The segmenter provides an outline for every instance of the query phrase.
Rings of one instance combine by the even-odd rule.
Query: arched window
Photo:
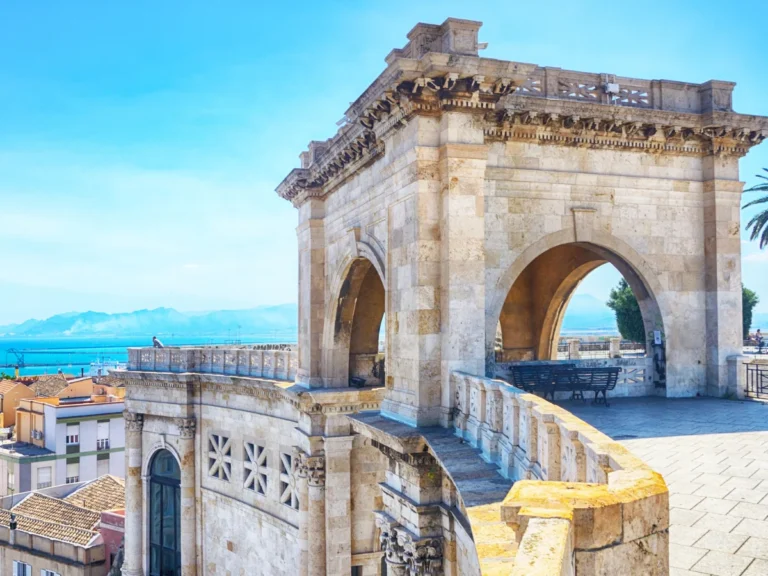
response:
[[[150,576],[181,576],[180,543],[180,469],[174,456],[168,450],[159,450],[153,458],[150,471],[150,499],[149,516],[150,532],[149,536],[150,556]]]

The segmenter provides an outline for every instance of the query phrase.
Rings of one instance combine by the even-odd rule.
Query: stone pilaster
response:
[[[306,466],[302,465],[305,458],[304,454],[298,448],[294,448],[293,453],[293,464],[294,468],[293,473],[296,479],[296,488],[298,496],[299,508],[298,542],[299,554],[299,572],[300,576],[307,576],[308,572],[308,547],[309,543],[308,522],[308,504],[309,500],[307,475]]]
[[[318,199],[309,199],[299,209],[299,225],[297,229],[299,252],[299,293],[298,297],[299,317],[298,367],[297,382],[306,387],[320,387],[324,385],[321,375],[322,342],[325,314],[325,257],[324,202]]]
[[[325,485],[325,459],[321,456],[308,456],[300,453],[297,468],[298,477],[306,479],[308,497],[306,530],[308,539],[307,572],[309,576],[326,576],[326,551],[325,500],[326,496]]]
[[[182,576],[195,576],[197,561],[196,538],[195,458],[195,449],[194,442],[196,426],[195,418],[184,418],[177,421],[179,432],[179,455],[181,462],[181,479],[180,483],[181,503],[180,531]]]
[[[326,532],[327,572],[328,576],[346,576],[351,573],[352,538],[350,521],[351,513],[351,455],[353,436],[329,437],[324,439],[326,474],[326,479],[332,490],[326,491]]]
[[[722,396],[728,391],[728,356],[742,354],[742,320],[740,214],[742,183],[738,181],[738,157],[714,156],[705,157],[703,162],[704,182],[703,202],[704,206],[704,248],[706,304],[707,390],[709,396]],[[669,364],[673,364],[671,357]]]
[[[124,560],[122,571],[123,576],[142,576],[143,572],[142,565],[142,477],[141,473],[142,461],[142,444],[143,414],[124,412],[126,431],[125,445],[126,469],[125,494],[126,498]]]
[[[440,212],[440,327],[441,373],[440,424],[450,426],[455,393],[451,388],[450,372],[458,370],[472,374],[484,374],[486,361],[485,322],[485,178],[488,149],[484,142],[482,129],[474,125],[470,117],[461,113],[445,113],[441,120],[441,147],[439,151],[439,171],[442,190]],[[424,396],[421,402],[429,402],[431,398]]]

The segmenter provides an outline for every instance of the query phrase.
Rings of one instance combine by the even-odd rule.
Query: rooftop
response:
[[[21,531],[80,546],[88,546],[99,533],[90,530],[86,530],[71,526],[49,522],[41,519],[20,514],[16,514],[17,525],[17,529]],[[0,510],[0,526],[9,526],[10,522],[10,512],[6,510]]]
[[[38,492],[32,492],[12,508],[17,520],[17,530],[84,547],[91,545],[98,534],[96,529],[101,521],[101,512],[111,510],[123,510],[125,505],[124,482],[116,477],[106,475],[89,482],[62,499],[47,496]],[[0,509],[0,526],[10,526],[10,511]]]
[[[34,456],[46,456],[53,455],[54,452],[30,443],[15,441],[2,441],[0,444],[0,452],[7,456],[27,457]]]
[[[14,513],[36,518],[43,519],[47,522],[65,525],[86,530],[91,530],[99,520],[100,514],[92,510],[83,508],[60,499],[50,497],[39,493],[33,492],[13,508]]]
[[[100,512],[110,510],[115,510],[124,508],[125,504],[125,485],[124,480],[111,475],[106,475],[95,479],[63,499],[67,502],[89,510]]]

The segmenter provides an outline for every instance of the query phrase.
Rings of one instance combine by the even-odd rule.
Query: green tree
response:
[[[646,339],[645,329],[641,312],[636,298],[625,279],[622,278],[617,287],[611,290],[607,306],[615,312],[618,329],[622,337],[627,340],[644,343]]]
[[[759,303],[759,297],[755,292],[747,288],[742,283],[742,299],[743,321],[743,338],[746,339],[749,337],[749,330],[752,324],[753,312],[754,307]]]
[[[755,240],[759,238],[759,246],[761,250],[768,245],[768,206],[755,215],[746,225],[747,230],[751,229],[750,240]],[[755,185],[744,192],[768,192],[768,176],[758,174],[756,177],[766,181]],[[756,205],[764,204],[768,204],[768,195],[767,195],[745,204],[744,208]],[[764,171],[768,172],[768,168],[764,168]]]

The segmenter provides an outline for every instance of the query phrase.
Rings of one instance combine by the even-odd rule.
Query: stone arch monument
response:
[[[333,282],[358,244],[369,248],[385,269],[387,363],[385,414],[414,426],[449,422],[454,398],[449,372],[485,373],[497,321],[501,318],[506,358],[514,358],[515,350],[529,349],[534,359],[548,358],[567,297],[587,272],[603,261],[615,263],[638,295],[650,339],[654,329],[663,333],[667,362],[667,396],[722,395],[728,391],[727,357],[741,352],[741,309],[739,211],[742,185],[738,177],[738,159],[768,135],[766,119],[733,112],[731,82],[711,81],[700,84],[586,73],[478,57],[478,22],[449,19],[441,26],[419,24],[410,32],[407,47],[390,52],[387,68],[351,106],[338,133],[327,141],[314,141],[277,191],[299,210],[300,294],[300,383],[310,387],[349,385],[329,364],[336,362],[333,341],[317,337],[331,320],[322,316],[337,305]]]
[[[741,351],[740,206],[739,158],[768,135],[768,119],[735,113],[731,105],[732,82],[693,84],[579,72],[479,57],[478,22],[450,19],[441,25],[419,24],[409,33],[407,45],[388,54],[386,68],[346,112],[344,125],[328,141],[312,142],[277,191],[298,209],[299,341],[295,344],[226,345],[130,349],[128,367],[114,374],[126,383],[126,457],[125,576],[151,575],[152,548],[148,466],[158,448],[174,452],[180,465],[178,555],[181,576],[241,574],[331,576],[398,574],[423,576],[501,574],[519,576],[640,574],[668,575],[668,492],[662,477],[626,449],[559,406],[497,379],[516,360],[551,361],[565,305],[580,280],[598,265],[610,261],[623,273],[639,300],[647,333],[660,332],[666,352],[666,389],[657,388],[640,365],[628,370],[612,394],[721,395],[731,390],[727,358]],[[501,350],[495,350],[497,326],[501,325]]]

